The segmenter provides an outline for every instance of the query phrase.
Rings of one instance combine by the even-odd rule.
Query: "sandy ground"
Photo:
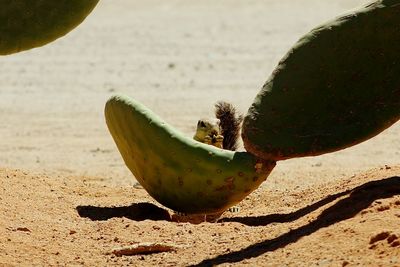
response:
[[[242,203],[241,213],[224,215],[226,222],[195,225],[169,222],[164,210],[156,209],[149,213],[144,203],[154,203],[140,187],[133,187],[135,180],[124,165],[105,125],[103,111],[105,100],[115,92],[124,93],[138,99],[187,135],[192,135],[198,118],[211,116],[214,102],[222,99],[234,103],[242,113],[246,112],[256,94],[286,50],[300,37],[316,25],[367,2],[363,0],[279,0],[164,1],[102,0],[91,16],[78,28],[67,36],[48,46],[0,59],[0,185],[2,206],[0,216],[0,265],[59,265],[82,264],[104,266],[112,264],[155,265],[226,264],[270,265],[341,266],[357,264],[365,265],[400,266],[399,249],[396,245],[400,220],[399,175],[400,154],[399,123],[367,142],[349,149],[323,156],[280,162],[263,186]],[[144,241],[166,242],[180,246],[176,252],[149,256],[117,257],[108,254],[112,248]],[[382,239],[371,243],[371,238],[381,233]]]
[[[220,222],[195,224],[171,222],[167,210],[156,205],[143,189],[124,186],[113,187],[104,182],[93,181],[88,177],[77,177],[49,176],[45,174],[31,174],[22,171],[0,170],[0,181],[2,185],[0,214],[0,266],[67,266],[76,265],[99,266],[214,266],[220,264],[227,266],[233,264],[255,266],[400,266],[400,176],[400,167],[386,167],[305,189],[278,189],[260,188],[239,205],[241,212],[224,214]],[[155,242],[176,247],[176,251],[149,255],[116,257],[112,250],[142,242]]]

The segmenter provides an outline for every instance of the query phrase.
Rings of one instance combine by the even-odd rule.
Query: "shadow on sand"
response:
[[[275,214],[257,217],[246,217],[228,218],[223,221],[237,222],[251,226],[264,226],[274,222],[286,222],[295,220],[342,196],[349,195],[323,211],[315,220],[301,227],[294,229],[275,238],[265,240],[247,247],[241,250],[220,255],[214,258],[205,260],[193,266],[213,266],[226,263],[233,263],[260,256],[267,252],[270,252],[286,246],[297,241],[301,238],[309,235],[317,231],[322,228],[327,227],[336,223],[353,217],[361,211],[369,207],[374,200],[389,198],[400,193],[400,177],[392,177],[381,180],[369,182],[350,190],[330,196],[322,200],[311,205],[289,214]]]
[[[133,220],[137,221],[150,220],[158,221],[162,220],[167,221],[171,221],[168,211],[153,204],[149,203],[135,203],[129,206],[115,207],[107,207],[85,206],[78,206],[76,209],[80,217],[88,218],[94,221],[102,221],[107,220],[113,218],[119,218],[124,217]]]
[[[273,214],[255,217],[243,217],[223,218],[218,222],[236,222],[251,226],[265,226],[272,223],[284,223],[294,221],[340,198],[345,197],[327,208],[312,222],[283,234],[275,238],[265,240],[242,249],[243,250],[223,254],[211,259],[207,259],[193,266],[213,266],[226,263],[233,263],[260,256],[267,252],[270,252],[286,246],[297,241],[301,238],[309,235],[323,228],[353,217],[358,213],[367,208],[376,200],[388,198],[396,195],[400,195],[400,177],[392,177],[380,180],[368,182],[358,187],[331,195],[319,201],[291,213],[285,214]],[[136,203],[129,206],[115,207],[79,206],[75,209],[81,217],[89,218],[94,221],[99,221],[123,217],[137,221],[149,220],[160,221],[171,221],[171,218],[167,210],[150,203]]]

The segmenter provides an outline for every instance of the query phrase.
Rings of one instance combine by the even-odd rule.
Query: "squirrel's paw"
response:
[[[222,135],[219,135],[215,136],[215,141],[214,146],[215,146],[219,148],[223,148],[223,141],[224,137]]]
[[[213,141],[211,137],[209,136],[205,136],[204,139],[204,143],[210,145],[212,145],[212,141]]]

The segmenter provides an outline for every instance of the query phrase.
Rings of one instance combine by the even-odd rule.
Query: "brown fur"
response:
[[[223,101],[220,101],[215,104],[215,115],[218,120],[219,118],[219,128],[220,126],[222,136],[224,137],[223,142],[223,149],[231,150],[234,151],[238,149],[238,139],[240,135],[241,124],[243,120],[243,116],[238,114],[235,107],[231,104]]]

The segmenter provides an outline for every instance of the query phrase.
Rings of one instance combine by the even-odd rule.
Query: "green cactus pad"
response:
[[[259,160],[247,152],[234,152],[221,149],[195,141],[182,135],[141,104],[124,96],[114,96],[106,103],[105,112],[107,125],[126,164],[136,178],[149,194],[159,202],[172,210],[192,214],[212,214],[220,212],[239,202],[254,190],[264,181],[275,166],[275,162],[270,162]]]
[[[313,30],[302,38],[281,61],[255,100],[244,120],[242,135],[246,150],[264,159],[279,160],[297,157],[318,155],[343,149],[364,141],[378,134],[400,119],[400,0],[379,1],[357,11],[338,18]]]
[[[15,53],[44,45],[66,34],[82,22],[86,17],[94,8],[99,0],[0,0],[0,55],[5,55]]]

